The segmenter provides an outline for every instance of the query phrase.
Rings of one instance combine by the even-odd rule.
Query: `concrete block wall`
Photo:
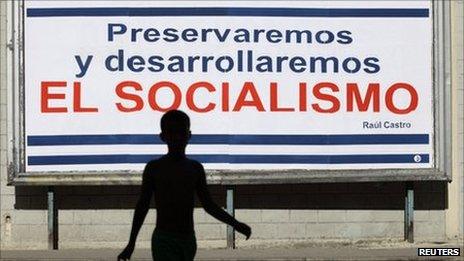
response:
[[[272,194],[272,198],[280,198],[280,203],[273,204],[276,208],[269,209],[253,210],[240,209],[236,211],[237,218],[250,223],[254,229],[254,236],[263,240],[276,239],[285,241],[292,240],[341,240],[380,239],[401,239],[403,235],[402,186],[397,184],[379,183],[366,183],[364,184],[343,184],[293,185],[287,188],[281,187],[282,192],[272,191],[273,186],[265,186],[260,191],[259,186],[254,188],[267,197],[266,191]],[[425,194],[430,193],[431,197],[440,198],[440,194],[444,192],[438,184],[416,184],[418,209],[415,213],[416,217],[416,237],[421,240],[444,240],[444,212],[439,208],[444,207],[444,202],[436,202],[429,206],[419,197],[428,198]],[[254,206],[260,202],[248,202],[248,207]],[[247,241],[239,240],[239,245],[246,245]],[[267,205],[266,201],[261,201],[262,205]],[[379,188],[379,193],[372,192]],[[238,197],[240,201],[243,195]],[[243,203],[245,208],[247,203]],[[344,191],[340,193],[336,191]]]
[[[450,192],[450,197],[457,198],[455,209],[458,209],[452,213],[455,217],[452,225],[447,229],[453,231],[458,230],[459,233],[450,232],[450,237],[459,238],[462,242],[464,235],[464,160],[464,41],[463,37],[464,33],[464,1],[460,0],[451,2],[451,33],[452,37],[451,42],[452,76],[452,85],[454,86],[453,101],[454,106],[452,118],[453,123],[453,147],[454,145],[453,153],[454,161],[453,166],[454,180],[455,184],[451,185]]]
[[[253,229],[253,238],[245,242],[243,235],[237,235],[237,245],[241,247],[255,245],[262,245],[329,240],[353,241],[374,239],[389,240],[401,240],[403,236],[403,197],[404,185],[400,183],[365,183],[343,184],[326,184],[237,186],[235,201],[237,207],[236,216],[240,221],[248,223]],[[126,186],[106,187],[56,187],[59,211],[59,239],[61,248],[92,247],[107,247],[122,248],[127,241],[130,230],[134,206],[138,195],[138,188]],[[2,246],[6,248],[46,248],[47,238],[46,209],[46,187],[16,187],[12,196],[2,197],[1,217],[10,216],[10,233],[6,231],[5,218],[2,219]],[[417,241],[446,241],[445,228],[446,185],[442,183],[416,183],[415,233]],[[194,213],[196,233],[199,247],[226,247],[226,226],[219,222],[203,211],[197,203]],[[149,247],[151,235],[156,221],[156,209],[151,209],[138,238],[138,247]],[[225,188],[218,186],[209,186],[215,201],[223,207],[225,203]]]
[[[249,224],[253,230],[252,239],[245,241],[242,235],[237,235],[237,246],[242,247],[256,245],[295,242],[310,242],[324,240],[358,240],[387,239],[401,240],[403,236],[403,201],[404,185],[400,183],[343,183],[339,184],[326,184],[237,186],[235,202],[237,209],[235,213],[238,219]],[[59,214],[59,243],[61,248],[85,247],[90,248],[107,247],[122,248],[128,240],[133,212],[139,188],[127,186],[99,187],[57,187]],[[6,146],[7,142],[6,131],[6,85],[5,62],[6,52],[5,1],[0,1],[0,154],[0,248],[28,248],[43,249],[47,248],[46,187],[15,187],[7,186]],[[446,211],[450,203],[460,198],[448,199],[449,188],[447,184],[438,182],[416,182],[415,236],[417,241],[447,241],[446,226],[447,222]],[[194,212],[196,233],[199,247],[226,247],[226,227],[204,212],[198,204]],[[460,148],[457,175],[460,188],[461,204],[464,193],[462,172],[464,163],[462,159],[463,115],[463,90],[462,55],[456,61],[459,73],[457,78],[458,106],[458,124],[456,142]],[[156,209],[151,209],[138,238],[138,247],[149,247],[151,234],[156,220]],[[209,186],[214,199],[221,206],[225,206],[225,187]],[[462,204],[459,210],[461,220],[460,227],[462,232]],[[457,3],[462,8],[462,1]],[[462,47],[462,40],[457,45]]]

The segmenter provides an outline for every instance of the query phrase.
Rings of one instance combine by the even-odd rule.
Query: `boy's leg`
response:
[[[179,247],[177,242],[173,239],[156,232],[155,230],[152,237],[152,256],[153,260],[158,261],[177,261],[182,260],[183,255],[182,251]]]
[[[152,240],[152,254],[153,260],[158,261],[193,261],[196,254],[197,249],[196,238],[194,234],[190,236],[180,238],[177,236],[170,233],[159,231],[155,229],[153,233]]]
[[[192,239],[186,240],[182,240],[182,249],[183,253],[184,261],[193,261],[196,254],[197,248],[196,239],[194,236]]]

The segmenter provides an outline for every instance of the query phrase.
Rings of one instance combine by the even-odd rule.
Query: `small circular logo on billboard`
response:
[[[422,159],[420,155],[415,155],[414,157],[414,161],[417,163],[421,162]]]

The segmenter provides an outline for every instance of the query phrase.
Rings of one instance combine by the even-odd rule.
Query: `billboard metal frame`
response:
[[[433,65],[431,73],[433,80],[434,161],[434,167],[426,169],[394,169],[332,170],[285,169],[279,170],[207,170],[208,183],[228,185],[241,184],[285,184],[308,183],[353,182],[380,182],[413,181],[451,181],[451,86],[450,31],[450,3],[445,1],[432,0],[433,38]],[[8,2],[7,18],[10,23],[6,24],[9,39],[6,65],[7,81],[7,141],[8,150],[7,157],[9,185],[34,185],[43,186],[66,185],[135,185],[141,183],[141,176],[139,171],[113,171],[25,172],[25,142],[24,65],[24,1],[16,1],[12,0]]]

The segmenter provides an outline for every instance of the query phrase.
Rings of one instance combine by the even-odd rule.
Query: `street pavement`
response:
[[[198,249],[195,260],[200,261],[211,261],[215,260],[222,261],[266,260],[267,261],[290,260],[306,261],[307,260],[464,260],[463,255],[462,242],[457,242],[433,244],[411,244],[402,242],[390,244],[352,244],[333,244],[303,245],[283,246],[264,248],[217,249]],[[0,252],[0,260],[50,260],[54,261],[59,260],[115,260],[121,249],[63,249],[61,250],[4,250]],[[460,247],[460,257],[428,257],[418,256],[418,247],[430,247],[441,248]],[[150,249],[136,249],[131,260],[151,260],[151,254]]]

